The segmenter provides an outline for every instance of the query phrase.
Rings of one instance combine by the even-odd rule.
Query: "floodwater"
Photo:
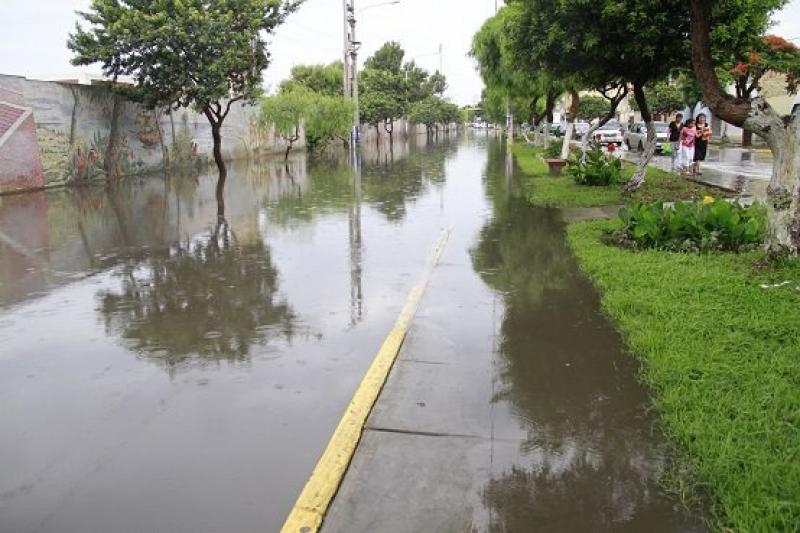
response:
[[[115,188],[97,187],[0,198],[0,532],[277,532],[368,366],[402,306],[443,226],[454,232],[445,257],[469,257],[463,269],[437,269],[431,285],[463,284],[463,297],[483,303],[444,317],[423,310],[417,320],[472,327],[475,350],[490,351],[492,364],[484,375],[472,374],[477,390],[490,381],[494,391],[486,400],[495,420],[526,436],[521,446],[493,448],[491,475],[475,491],[476,504],[493,518],[481,527],[493,531],[686,531],[700,527],[654,481],[666,458],[644,391],[635,381],[636,365],[600,312],[597,297],[566,248],[559,211],[530,209],[516,192],[513,166],[496,140],[479,137],[444,140],[429,146],[397,146],[391,154],[365,153],[358,172],[346,161],[310,161],[301,156],[290,161],[233,167],[227,180],[225,221],[218,221],[212,175],[128,179]],[[432,288],[423,305],[446,305],[454,292]],[[483,320],[489,301],[493,313]]]

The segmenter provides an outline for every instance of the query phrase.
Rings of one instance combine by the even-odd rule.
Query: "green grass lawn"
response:
[[[672,482],[691,482],[685,487],[710,495],[714,529],[742,532],[795,532],[800,530],[800,261],[768,269],[754,268],[758,253],[693,255],[653,251],[633,252],[602,244],[599,239],[603,231],[615,227],[616,221],[577,223],[568,228],[568,238],[581,264],[601,291],[604,309],[617,322],[631,350],[643,360],[642,378],[653,390],[653,399],[666,431],[692,466]],[[762,288],[762,284],[774,284],[791,281],[781,287]]]
[[[632,195],[625,195],[622,190],[623,185],[613,185],[608,187],[578,186],[567,176],[549,178],[547,165],[540,157],[542,150],[522,144],[515,144],[513,149],[519,168],[527,177],[528,198],[532,205],[548,207],[584,207],[622,204],[629,200],[649,201],[660,200],[670,201],[679,200],[686,200],[707,195],[718,196],[724,195],[723,191],[694,183],[674,174],[652,167],[648,168],[645,183],[640,190]],[[625,162],[623,168],[623,173],[626,179],[634,173],[635,165]]]

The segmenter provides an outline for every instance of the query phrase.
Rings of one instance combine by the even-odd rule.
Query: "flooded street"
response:
[[[656,476],[665,463],[665,447],[636,376],[637,368],[566,245],[560,211],[530,208],[521,195],[513,167],[498,140],[477,136],[425,146],[397,147],[392,154],[365,153],[359,173],[347,161],[314,161],[297,156],[287,168],[280,162],[233,166],[227,180],[225,221],[218,221],[212,175],[126,180],[116,188],[97,187],[0,197],[0,478],[0,533],[177,532],[278,532],[386,334],[390,330],[443,227],[453,234],[427,289],[407,339],[325,525],[325,531],[349,533],[364,531],[700,531],[702,526],[657,487]]]

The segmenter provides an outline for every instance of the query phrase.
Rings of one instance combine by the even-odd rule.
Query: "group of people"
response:
[[[684,123],[682,114],[678,113],[669,125],[669,140],[672,144],[672,170],[679,169],[682,175],[701,175],[700,162],[705,160],[707,152],[708,143],[711,137],[711,129],[707,121],[706,115],[702,113],[698,115],[696,119],[687,119]]]

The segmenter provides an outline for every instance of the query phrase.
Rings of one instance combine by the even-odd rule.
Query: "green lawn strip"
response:
[[[632,195],[623,194],[621,184],[607,187],[581,186],[577,185],[568,176],[556,177],[548,177],[548,167],[541,157],[542,149],[516,143],[513,148],[518,167],[527,177],[528,199],[532,205],[547,207],[586,207],[621,204],[629,200],[649,201],[662,200],[666,201],[685,200],[708,195],[717,196],[725,195],[722,191],[691,182],[678,175],[653,167],[648,168],[645,183],[641,189]],[[623,175],[626,180],[634,173],[635,165],[624,161]]]
[[[581,265],[602,293],[603,308],[618,324],[631,350],[643,360],[642,378],[653,390],[653,401],[662,418],[666,431],[691,464],[691,474],[683,474],[679,481],[701,488],[712,497],[712,517],[716,528],[742,532],[797,532],[800,524],[800,289],[800,262],[766,270],[751,269],[758,253],[693,255],[653,251],[633,252],[600,243],[602,231],[614,228],[617,221],[575,223],[568,228],[568,237]],[[766,289],[760,286],[788,281],[792,284]]]

